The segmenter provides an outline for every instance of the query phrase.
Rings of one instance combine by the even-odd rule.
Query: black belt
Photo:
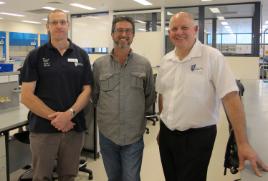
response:
[[[205,131],[209,129],[213,129],[217,127],[216,126],[215,124],[203,127],[197,128],[191,128],[183,131],[175,130],[171,130],[164,124],[162,120],[160,120],[160,127],[164,129],[167,129],[171,132],[175,134],[183,135],[186,134],[194,132]]]

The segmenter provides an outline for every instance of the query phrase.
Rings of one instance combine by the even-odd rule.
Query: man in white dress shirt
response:
[[[159,94],[159,107],[161,120],[160,131],[158,136],[160,155],[166,181],[206,181],[207,170],[213,148],[216,135],[216,124],[219,119],[219,109],[221,101],[224,105],[234,130],[238,149],[238,153],[240,162],[239,169],[243,169],[245,160],[249,160],[252,167],[256,175],[260,176],[261,174],[258,168],[268,171],[268,167],[259,159],[257,154],[248,142],[245,127],[245,116],[238,92],[238,88],[233,75],[228,66],[224,61],[224,57],[218,50],[200,43],[196,38],[198,27],[194,22],[192,15],[184,12],[180,12],[173,16],[170,21],[169,30],[169,37],[171,41],[175,46],[175,49],[163,57],[157,78],[156,89]]]

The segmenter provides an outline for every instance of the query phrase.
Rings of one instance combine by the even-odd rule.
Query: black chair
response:
[[[26,165],[23,169],[27,170],[19,177],[18,181],[32,181],[33,173],[33,171],[31,165]],[[29,131],[22,131],[15,134],[14,133],[14,138],[21,142],[26,144],[30,144],[29,133]],[[92,180],[93,178],[93,172],[89,169],[87,168],[87,164],[86,160],[82,159],[80,161],[79,167],[79,171],[83,172],[88,173],[88,180]],[[56,172],[56,164],[55,167],[53,171],[52,179],[55,180],[57,180],[58,176]]]
[[[146,116],[145,116],[147,120],[152,121],[152,124],[155,125],[158,120],[158,116],[156,112],[155,111],[155,102],[152,106],[152,110],[146,113]]]
[[[155,102],[152,106],[152,111],[146,113],[145,117],[147,121],[152,121],[154,126],[155,126],[157,121],[158,121],[158,116],[156,112],[155,111]],[[150,128],[146,127],[146,134],[149,134],[149,129]]]
[[[156,123],[158,120],[158,115],[155,111],[155,107],[157,95],[157,92],[155,92],[155,101],[152,106],[151,106],[149,110],[147,110],[146,114],[145,112],[145,117],[148,121],[152,121],[153,125],[156,125]],[[150,128],[146,127],[146,133],[149,134],[149,129]],[[154,83],[156,80],[157,74],[152,75],[154,76]]]

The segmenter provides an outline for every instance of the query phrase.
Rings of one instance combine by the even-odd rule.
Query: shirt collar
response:
[[[70,39],[68,39],[69,42],[69,46],[67,50],[72,50],[70,51],[74,50],[74,45]],[[48,48],[51,49],[56,49],[52,44],[50,40],[49,40],[48,44]]]
[[[128,62],[130,58],[131,59],[133,56],[133,52],[131,48],[128,54],[128,56],[125,62],[125,66]],[[112,49],[112,51],[110,53],[111,60],[117,61],[114,55],[114,49]]]
[[[193,47],[192,48],[189,53],[183,60],[179,61],[177,57],[175,52],[176,48],[174,48],[174,51],[173,49],[171,57],[174,57],[169,59],[169,60],[179,62],[177,61],[182,62],[183,62],[191,60],[192,58],[201,57],[202,55],[202,49],[201,47],[202,45],[200,41],[196,39],[196,40]]]

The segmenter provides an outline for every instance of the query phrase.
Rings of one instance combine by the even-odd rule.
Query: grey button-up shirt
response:
[[[99,58],[95,61],[93,66],[94,80],[93,100],[97,106],[97,121],[101,133],[115,143],[119,145],[126,145],[131,144],[139,140],[144,134],[146,124],[145,113],[148,108],[154,103],[155,95],[154,83],[151,66],[149,62],[146,58],[131,52],[128,57],[124,65],[122,65],[113,57],[112,53],[108,55]]]

